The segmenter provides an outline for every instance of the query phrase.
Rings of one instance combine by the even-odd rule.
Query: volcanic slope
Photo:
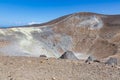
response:
[[[20,56],[29,56],[38,57],[41,55],[45,55],[48,57],[53,57],[57,58],[61,56],[64,52],[68,51],[72,51],[79,59],[85,59],[89,56],[93,56],[98,59],[105,58],[110,57],[108,56],[116,55],[120,54],[120,15],[105,15],[92,13],[88,13],[84,12],[86,13],[76,13],[64,16],[51,21],[46,23],[40,24],[28,25],[20,27],[5,28],[1,28],[0,31],[0,51],[1,55]]]

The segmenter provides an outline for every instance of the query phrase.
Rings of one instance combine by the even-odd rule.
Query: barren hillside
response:
[[[106,15],[91,13],[76,13],[68,15],[56,19],[46,23],[40,24],[28,25],[19,27],[3,28],[0,29],[0,80],[120,80],[120,15]],[[63,58],[69,57],[69,59],[65,59]],[[96,60],[96,62],[92,62],[95,61]],[[110,66],[113,65],[113,67]],[[87,62],[89,63],[84,63]]]
[[[106,15],[91,13],[76,13],[68,15],[67,15],[54,20],[43,24],[37,24],[26,26],[19,27],[5,28],[0,29],[0,51],[1,55],[20,56],[27,56],[38,57],[41,55],[45,55],[48,57],[53,57],[57,58],[61,56],[64,52],[68,51],[68,50],[73,52],[79,59],[85,59],[89,56],[93,56],[98,59],[105,58],[110,57],[108,56],[116,55],[120,54],[120,16],[118,15]]]

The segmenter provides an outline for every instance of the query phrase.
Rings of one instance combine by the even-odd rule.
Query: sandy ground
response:
[[[83,62],[85,61],[69,60],[51,59],[39,58],[35,58],[17,57],[5,57],[1,56],[0,59],[0,80],[120,80],[120,69],[118,68],[110,67],[112,66],[107,66],[103,64],[97,63],[87,64]]]

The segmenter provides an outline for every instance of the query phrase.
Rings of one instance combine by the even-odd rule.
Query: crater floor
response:
[[[120,69],[118,68],[107,66],[101,63],[97,63],[87,64],[83,62],[85,61],[75,60],[70,60],[52,59],[39,58],[27,57],[5,57],[1,56],[0,59],[0,80],[120,80]]]

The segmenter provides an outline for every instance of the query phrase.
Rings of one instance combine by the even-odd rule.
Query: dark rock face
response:
[[[40,55],[40,57],[44,58],[48,56],[45,55]]]
[[[92,62],[100,62],[100,61],[95,59],[94,57],[90,56],[89,56],[85,62],[86,63],[90,64]]]
[[[86,63],[91,63],[89,62],[93,61],[93,59],[90,55],[85,62]]]
[[[62,59],[69,59],[74,60],[78,60],[78,59],[74,54],[72,51],[67,51],[59,58]]]

